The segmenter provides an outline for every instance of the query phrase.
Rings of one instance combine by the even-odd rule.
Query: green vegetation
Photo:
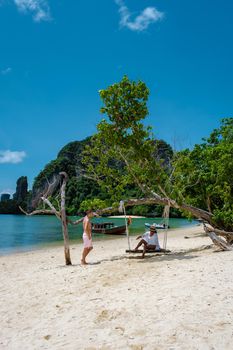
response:
[[[160,190],[161,186],[166,187],[167,181],[171,172],[171,164],[173,156],[173,152],[170,146],[163,141],[155,139],[153,135],[150,127],[145,127],[142,122],[148,113],[146,104],[149,96],[149,91],[145,84],[139,81],[138,83],[129,81],[128,77],[124,77],[120,83],[112,85],[108,89],[100,91],[100,95],[102,99],[104,106],[100,111],[107,116],[98,124],[98,133],[91,139],[91,144],[86,147],[83,160],[86,172],[96,180],[101,188],[107,191],[111,197],[112,201],[116,201],[129,198],[129,188],[134,192],[130,195],[135,198],[141,198],[142,196],[149,195],[154,191]],[[114,164],[120,164],[117,168]]]
[[[233,150],[233,118],[224,119],[219,129],[214,130],[202,145],[196,145],[192,151],[186,150],[173,155],[170,146],[166,145],[166,152],[159,152],[159,142],[155,140],[150,127],[145,127],[143,121],[148,113],[146,104],[149,96],[149,90],[143,82],[132,82],[125,76],[120,82],[100,91],[100,96],[103,102],[102,112],[106,117],[98,124],[98,133],[91,139],[91,144],[86,147],[84,159],[87,173],[95,178],[101,188],[107,190],[113,202],[123,198],[127,199],[127,189],[136,187],[138,191],[137,198],[145,196],[154,198],[157,203],[168,202],[177,209],[181,210],[187,215],[193,215],[203,217],[216,227],[227,230],[233,230],[233,185],[232,178],[233,162],[232,158]],[[115,164],[121,164],[116,168]]]
[[[174,176],[173,189],[177,200],[182,201],[184,200],[191,205],[207,210],[213,214],[213,220],[216,226],[230,231],[233,227],[233,180],[232,176],[233,166],[233,118],[222,119],[220,127],[212,132],[208,138],[204,139],[202,144],[196,145],[192,151],[187,149],[182,151],[177,154],[173,162]]]

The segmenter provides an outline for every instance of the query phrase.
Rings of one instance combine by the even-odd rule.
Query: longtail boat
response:
[[[92,232],[94,233],[105,234],[120,235],[125,234],[126,230],[126,226],[125,225],[119,226],[115,226],[115,224],[111,222],[105,222],[101,223],[92,223]]]

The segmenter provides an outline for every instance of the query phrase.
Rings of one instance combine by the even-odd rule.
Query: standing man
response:
[[[83,221],[83,238],[84,248],[82,253],[81,264],[83,265],[87,265],[86,258],[87,256],[93,248],[92,239],[92,226],[90,220],[94,215],[93,211],[92,210],[88,210],[86,213],[86,215]]]

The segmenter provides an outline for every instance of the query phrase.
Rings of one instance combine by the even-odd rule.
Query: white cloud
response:
[[[24,13],[28,13],[29,12],[33,14],[33,18],[35,22],[38,22],[51,20],[49,4],[48,4],[47,0],[14,0],[14,2],[20,11]]]
[[[22,162],[25,157],[26,157],[26,153],[23,151],[13,151],[8,150],[4,151],[0,151],[0,164],[4,164],[8,163],[15,164]]]
[[[142,31],[147,29],[150,24],[157,22],[163,19],[164,17],[164,13],[159,11],[154,7],[148,7],[143,10],[134,20],[131,19],[132,15],[128,8],[125,4],[123,0],[115,0],[116,3],[119,7],[119,12],[121,17],[120,21],[120,25],[123,27],[127,27],[129,29],[133,31]]]
[[[7,75],[7,74],[11,73],[12,69],[11,67],[8,67],[2,70],[1,71],[2,76],[3,75]]]

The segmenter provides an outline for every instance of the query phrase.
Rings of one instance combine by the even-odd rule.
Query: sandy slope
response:
[[[94,349],[157,349],[164,350],[185,349],[189,350],[214,349],[225,350],[233,348],[233,275],[232,270],[233,252],[216,253],[213,248],[202,249],[211,243],[208,238],[202,236],[200,227],[169,232],[168,246],[174,252],[170,255],[158,256],[149,256],[142,260],[137,257],[125,254],[126,238],[96,242],[95,249],[90,256],[91,265],[84,267],[79,266],[81,246],[72,246],[71,252],[74,265],[65,268],[62,248],[58,247],[4,257],[0,258],[1,279],[0,294],[0,315],[1,319],[0,336],[0,349],[20,350],[35,349]],[[191,237],[186,240],[184,236]]]

